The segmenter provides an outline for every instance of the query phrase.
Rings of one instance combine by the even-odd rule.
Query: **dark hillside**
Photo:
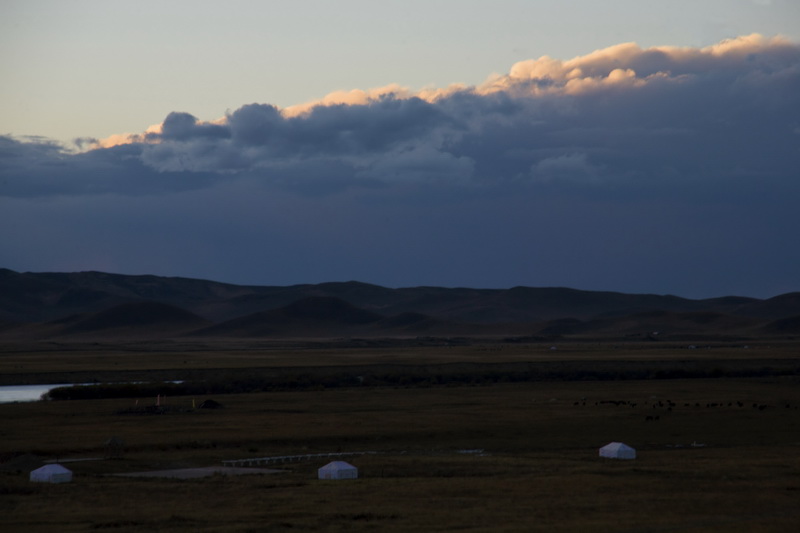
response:
[[[381,316],[355,306],[339,298],[323,296],[315,296],[302,299],[272,312],[275,317],[280,316],[288,320],[314,321],[325,322],[335,322],[345,324],[363,324],[380,320]]]
[[[770,298],[766,300],[757,300],[742,306],[737,310],[737,314],[754,317],[772,319],[776,319],[800,314],[800,292],[792,292]]]
[[[389,337],[422,337],[439,336],[443,337],[456,336],[509,335],[527,335],[530,331],[529,327],[506,324],[499,325],[462,323],[436,319],[424,314],[411,312],[407,312],[388,317],[371,325],[371,330],[365,334]]]
[[[123,304],[104,311],[77,318],[65,328],[70,331],[89,331],[125,327],[165,326],[196,327],[206,321],[194,314],[176,307],[158,302],[145,301]]]
[[[547,317],[570,317],[584,319],[599,316],[621,316],[639,312],[655,310],[689,310],[699,305],[690,300],[671,296],[645,295],[631,295],[614,292],[587,291],[565,288],[541,288],[515,287],[497,296],[498,302],[504,307],[534,312]]]
[[[702,336],[737,338],[752,336],[762,324],[759,319],[709,312],[687,312],[651,311],[623,316],[602,318],[583,321],[576,319],[563,319],[546,322],[537,333],[541,335],[547,335],[646,338],[661,340]]]
[[[122,302],[124,299],[105,292],[84,289],[56,276],[41,274],[18,273],[7,269],[0,269],[0,318],[22,322],[45,321],[81,312],[100,310]]]
[[[90,272],[64,273],[18,273],[8,270],[0,270],[0,316],[21,321],[39,322],[52,320],[78,313],[97,312],[125,302],[146,301],[158,301],[193,311],[202,307],[243,294],[257,292],[261,289],[200,280],[181,278],[161,277],[149,275],[136,276]]]
[[[241,317],[199,330],[194,334],[209,336],[232,337],[295,336],[315,336],[339,335],[352,331],[358,327],[382,320],[382,316],[356,307],[338,298],[324,297],[308,297],[278,309],[269,310]]]
[[[42,325],[40,335],[52,337],[69,336],[79,336],[83,338],[112,336],[145,338],[162,337],[166,335],[178,335],[209,325],[208,321],[194,314],[179,308],[162,303],[145,301],[122,304],[100,312],[76,315]]]
[[[545,334],[639,334],[650,329],[685,334],[702,330],[732,335],[735,331],[778,335],[792,328],[778,325],[762,328],[764,322],[800,316],[800,293],[789,293],[765,300],[733,296],[696,300],[676,296],[580,290],[560,287],[495,289],[451,288],[422,286],[394,289],[355,281],[285,286],[247,286],[184,278],[147,275],[125,275],[96,272],[56,273],[20,273],[0,268],[0,321],[25,327],[5,325],[0,332],[40,331],[42,335],[86,333],[124,328],[128,331],[155,331],[162,322],[164,331],[178,331],[195,324],[206,334],[258,336],[287,334],[336,335],[424,335],[428,332],[465,331],[479,336],[482,332],[541,331]],[[151,307],[156,303],[172,307],[171,313]],[[148,302],[150,307],[123,306]],[[177,309],[190,314],[180,320]]]
[[[772,335],[800,335],[800,315],[797,316],[789,317],[771,321],[763,326],[762,331],[764,333]]]

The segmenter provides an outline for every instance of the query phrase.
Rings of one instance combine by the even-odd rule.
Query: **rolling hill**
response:
[[[557,288],[516,287],[508,289],[417,287],[393,289],[354,281],[286,286],[247,286],[184,278],[122,275],[97,272],[57,273],[20,273],[0,268],[0,338],[23,336],[30,338],[127,336],[145,338],[193,335],[221,337],[477,335],[598,336],[696,335],[709,334],[731,336],[797,334],[797,319],[800,315],[800,293],[790,293],[766,299],[731,296],[694,300],[669,295],[637,294]]]
[[[380,321],[383,317],[378,314],[358,308],[338,298],[317,296],[304,298],[281,308],[255,313],[204,328],[194,333],[196,335],[226,337],[304,336],[335,336],[356,331],[362,326]]]

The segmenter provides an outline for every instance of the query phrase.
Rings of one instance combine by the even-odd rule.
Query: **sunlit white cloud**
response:
[[[622,43],[565,61],[554,59],[547,56],[520,62],[513,65],[508,75],[494,78],[477,89],[481,93],[515,89],[535,95],[564,93],[575,94],[590,90],[614,86],[642,86],[649,82],[660,82],[667,79],[679,82],[689,75],[710,75],[721,70],[768,70],[786,68],[787,64],[775,64],[776,60],[788,60],[789,65],[797,60],[797,46],[781,36],[769,38],[756,34],[731,39],[703,48],[664,46],[643,49],[635,43]]]

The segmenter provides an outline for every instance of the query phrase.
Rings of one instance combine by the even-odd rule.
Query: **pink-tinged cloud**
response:
[[[490,77],[486,82],[476,87],[454,84],[445,88],[425,88],[417,91],[395,84],[365,90],[357,89],[336,91],[316,100],[279,109],[281,116],[287,119],[305,117],[317,107],[368,105],[385,98],[405,100],[414,98],[433,103],[458,93],[488,95],[499,92],[508,92],[518,97],[552,95],[573,95],[588,91],[624,87],[640,87],[650,82],[670,80],[679,82],[689,76],[706,75],[717,70],[738,69],[747,61],[760,62],[759,54],[765,54],[771,58],[782,56],[789,59],[797,57],[797,46],[785,38],[778,36],[769,38],[756,34],[731,39],[703,48],[664,46],[643,49],[635,43],[622,43],[567,60],[554,59],[547,56],[519,62],[513,65],[507,75]],[[107,148],[123,144],[155,142],[161,132],[162,124],[154,124],[141,134],[118,134],[95,142],[93,148]],[[223,117],[199,124],[224,125],[228,123],[228,116]]]
[[[766,64],[780,58],[796,61],[798,52],[796,45],[781,37],[767,38],[757,34],[727,40],[704,48],[662,46],[643,49],[634,43],[623,43],[565,61],[544,56],[538,59],[519,62],[513,65],[509,74],[492,80],[479,88],[479,92],[501,91],[520,87],[534,95],[566,93],[571,94],[615,85],[632,86],[641,86],[650,81],[661,81],[665,79],[679,81],[689,76],[700,76],[726,70],[742,70],[746,62],[759,64],[758,68],[770,67]]]

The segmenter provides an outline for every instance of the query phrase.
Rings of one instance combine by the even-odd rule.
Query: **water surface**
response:
[[[0,386],[0,403],[22,402],[35,401],[39,400],[43,394],[54,388],[61,387],[72,386],[71,382],[64,384],[45,384],[23,385]]]

